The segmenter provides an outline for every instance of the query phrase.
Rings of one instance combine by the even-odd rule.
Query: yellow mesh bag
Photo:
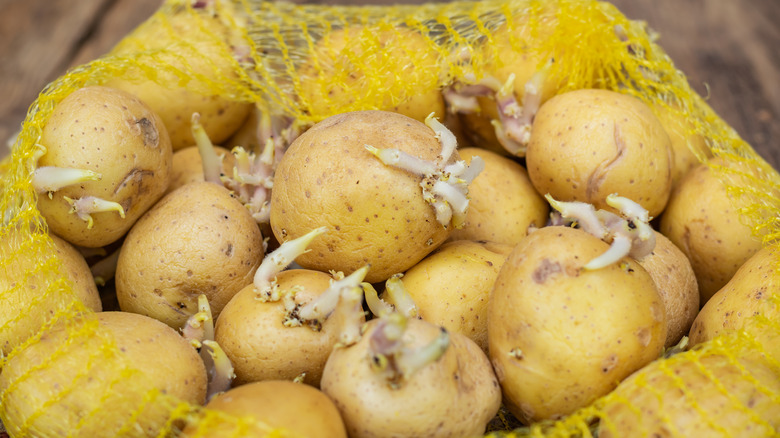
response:
[[[45,88],[32,105],[10,157],[2,163],[0,210],[2,217],[0,259],[4,280],[0,292],[7,318],[0,331],[24,341],[1,358],[0,367],[24,350],[47,339],[59,339],[57,352],[19,369],[0,394],[0,416],[13,436],[40,436],[41,423],[76,425],[68,430],[54,428],[53,436],[101,433],[106,436],[165,436],[177,433],[187,420],[196,426],[195,436],[208,436],[210,424],[221,419],[235,424],[234,437],[256,427],[274,437],[285,433],[243,418],[229,418],[146,388],[143,375],[116,349],[116,340],[99,329],[93,314],[74,295],[36,205],[37,196],[30,181],[42,129],[58,102],[79,88],[120,78],[130,81],[150,80],[166,87],[182,86],[202,95],[218,95],[232,101],[256,103],[263,113],[293,121],[302,129],[335,113],[361,109],[392,109],[436,94],[456,81],[476,83],[511,54],[529,54],[543,60],[554,58],[547,74],[558,83],[557,93],[583,88],[604,88],[627,93],[689,119],[692,133],[703,135],[710,153],[736,165],[714,166],[742,219],[768,247],[780,238],[780,177],[692,89],[642,23],[629,20],[610,4],[591,0],[490,0],[416,6],[372,7],[303,6],[253,0],[187,3],[182,0],[170,0],[151,18],[123,40],[111,54],[74,69]],[[723,433],[744,426],[745,436],[777,436],[780,400],[778,342],[779,279],[773,273],[765,287],[772,296],[741,330],[731,331],[692,350],[656,361],[630,377],[631,382],[564,419],[521,427],[502,412],[491,427],[495,436],[627,436],[672,436],[682,433]],[[13,389],[30,380],[48,381],[53,363],[78,360],[84,370],[65,385],[46,386],[35,398],[17,400]],[[101,412],[128,408],[134,414],[117,423],[106,421]],[[78,401],[78,418],[62,418],[57,406]],[[107,387],[89,387],[90,380],[112,369]],[[172,45],[150,44],[149,34],[172,40]],[[503,26],[509,26],[509,40],[496,39]],[[694,427],[671,418],[683,412]],[[208,55],[195,41],[210,41]],[[760,356],[761,366],[751,361]]]

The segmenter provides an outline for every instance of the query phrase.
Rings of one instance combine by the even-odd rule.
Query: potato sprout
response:
[[[651,253],[655,245],[655,234],[649,224],[650,218],[647,211],[637,203],[613,193],[607,196],[606,203],[617,210],[620,215],[603,210],[595,210],[592,204],[577,201],[567,202],[557,201],[550,195],[546,193],[545,197],[553,208],[558,212],[563,220],[572,220],[583,230],[611,244],[610,248],[600,256],[590,261],[583,267],[587,270],[593,270],[602,268],[617,262],[627,255],[636,259],[640,259]]]
[[[451,223],[456,228],[461,228],[464,224],[469,201],[468,196],[468,186],[484,167],[484,163],[480,157],[474,157],[470,165],[463,161],[457,161],[451,164],[446,164],[457,147],[457,142],[452,132],[434,118],[433,113],[424,121],[435,133],[443,149],[435,162],[425,161],[397,149],[388,148],[384,149],[378,149],[370,145],[365,145],[366,149],[379,159],[383,164],[399,168],[422,177],[420,184],[425,201],[434,207],[437,221],[446,228]]]

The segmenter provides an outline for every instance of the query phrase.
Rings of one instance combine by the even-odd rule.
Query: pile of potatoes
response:
[[[755,415],[732,422],[721,404],[699,404],[700,409],[681,409],[676,401],[663,402],[634,385],[637,370],[648,370],[661,391],[680,391],[663,372],[652,374],[661,357],[687,336],[690,347],[744,327],[747,317],[773,309],[775,249],[765,247],[741,221],[715,168],[736,166],[748,175],[756,169],[710,156],[705,142],[669,105],[651,105],[628,94],[601,89],[558,92],[560,81],[545,75],[544,60],[521,57],[506,60],[481,83],[456,83],[436,94],[422,93],[412,104],[338,114],[296,131],[277,129],[257,107],[171,88],[163,95],[155,84],[117,80],[76,90],[59,103],[44,127],[32,182],[38,194],[38,205],[75,296],[95,313],[80,324],[53,323],[36,343],[24,343],[44,322],[27,316],[0,340],[3,354],[13,353],[0,373],[3,422],[10,433],[40,436],[153,436],[164,426],[184,436],[263,436],[274,427],[307,437],[479,436],[503,406],[523,424],[563,418],[617,389],[627,402],[605,411],[613,417],[603,436],[628,436],[673,425],[677,431],[703,421],[716,430],[768,432],[780,429],[777,399],[756,391],[723,357],[705,358],[711,374],[675,398],[709,397],[721,378],[739,402],[754,407]],[[751,378],[778,393],[777,336],[767,336],[762,351],[744,359]],[[19,308],[0,314],[5,325],[34,299],[35,276],[0,280],[0,289],[16,291]],[[174,402],[148,405],[150,393],[208,408],[183,415]],[[334,54],[349,34],[334,33],[323,56]],[[664,421],[641,423],[624,410],[631,405],[644,416]],[[78,338],[87,331],[117,347],[105,352],[105,343]],[[322,87],[312,87],[303,102],[321,100]],[[419,50],[411,32],[399,52]],[[509,94],[489,91],[514,79],[514,87]],[[309,64],[299,74],[324,74]],[[336,87],[328,99],[346,92]],[[496,45],[507,34],[499,28]]]

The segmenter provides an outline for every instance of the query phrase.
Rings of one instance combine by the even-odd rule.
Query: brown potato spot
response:
[[[550,260],[546,258],[541,261],[540,265],[536,268],[532,274],[532,280],[538,284],[542,284],[553,274],[562,272],[563,270],[562,266],[557,262],[550,261]]]
[[[159,144],[159,134],[157,129],[153,122],[145,117],[135,122],[140,128],[142,132],[144,145],[154,148],[157,148]]]

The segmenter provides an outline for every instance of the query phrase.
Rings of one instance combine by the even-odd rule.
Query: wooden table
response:
[[[644,20],[661,35],[659,43],[664,47],[680,70],[686,73],[692,86],[701,94],[707,96],[712,107],[775,168],[780,168],[780,43],[780,0],[613,0],[614,4],[630,18]],[[3,62],[0,71],[0,141],[4,141],[18,130],[28,107],[45,84],[62,74],[70,67],[90,60],[106,52],[124,35],[149,16],[159,7],[161,0],[0,0],[0,58]],[[311,3],[358,4],[362,3],[389,4],[389,0],[360,1],[356,0],[316,0]],[[0,144],[0,158],[6,154],[8,149]]]

